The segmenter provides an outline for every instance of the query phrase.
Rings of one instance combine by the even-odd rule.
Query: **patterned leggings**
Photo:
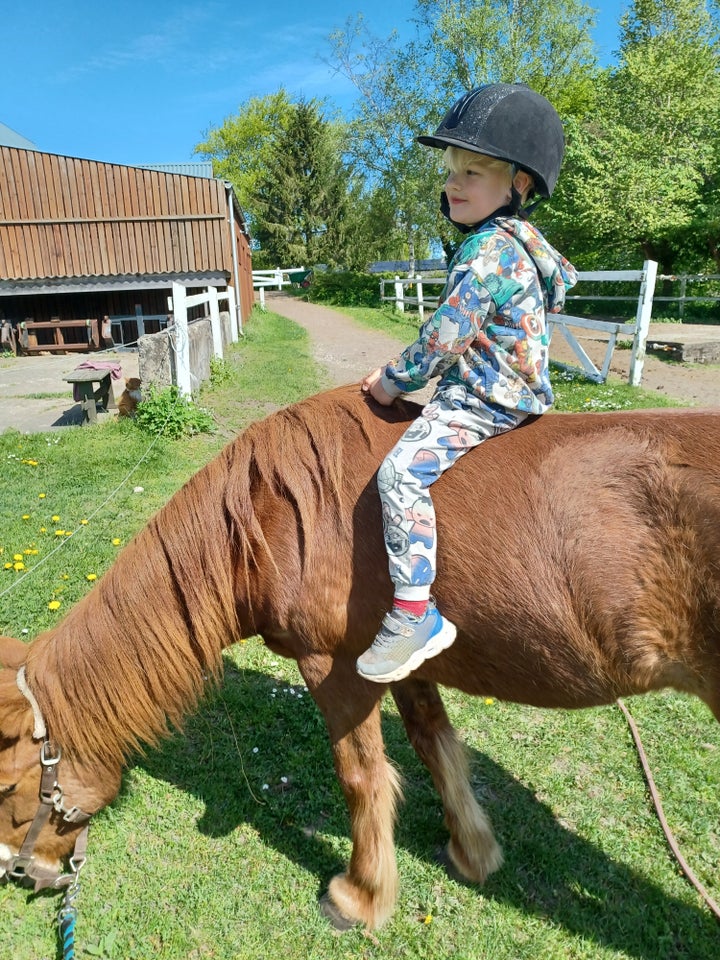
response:
[[[382,507],[384,534],[391,578],[395,586],[395,597],[407,600],[425,600],[436,575],[436,531],[435,512],[428,488],[455,462],[469,450],[489,438],[514,428],[526,419],[527,413],[487,404],[460,385],[441,388],[423,409],[420,417],[412,423],[382,463],[377,478]]]

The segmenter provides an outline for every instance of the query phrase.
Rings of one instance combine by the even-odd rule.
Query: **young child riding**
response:
[[[394,589],[393,608],[385,617],[372,646],[357,659],[357,671],[368,680],[386,682],[398,681],[453,643],[457,628],[440,613],[429,593],[436,574],[436,523],[429,486],[463,455],[483,441],[519,426],[527,417],[544,413],[554,402],[549,378],[546,312],[559,312],[576,277],[574,269],[528,221],[523,205],[534,196],[550,198],[557,180],[565,150],[562,123],[551,103],[525,85],[497,83],[476,88],[455,102],[434,134],[417,138],[422,144],[443,149],[448,172],[440,209],[466,236],[451,261],[438,308],[422,326],[417,340],[388,364],[371,372],[361,387],[383,406],[440,378],[432,398],[385,459],[378,473],[385,542]]]

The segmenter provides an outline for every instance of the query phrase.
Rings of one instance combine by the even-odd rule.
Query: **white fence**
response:
[[[550,336],[558,332],[565,338],[580,362],[582,371],[587,378],[599,383],[606,380],[618,336],[632,339],[632,350],[628,382],[635,386],[640,385],[657,275],[657,262],[646,260],[641,271],[578,271],[578,281],[607,282],[635,282],[639,284],[635,320],[630,322],[594,320],[567,314],[548,314]],[[427,277],[418,275],[414,278],[403,279],[397,276],[392,280],[380,279],[380,300],[395,303],[396,309],[404,311],[406,305],[416,306],[422,323],[425,309],[434,310],[437,306],[439,294],[427,295],[427,287],[442,287],[446,281],[446,275]],[[607,346],[602,366],[598,368],[590,358],[570,328],[578,328],[597,331],[607,335]],[[592,299],[635,300],[635,297],[597,297],[587,296],[579,299]],[[385,285],[393,287],[393,295],[385,296]],[[415,296],[407,296],[407,288],[415,286]]]
[[[253,288],[259,290],[260,309],[265,309],[265,288],[270,288],[281,290],[285,286],[302,283],[310,276],[311,270],[301,266],[289,268],[276,268],[269,270],[252,270]]]
[[[223,348],[219,301],[227,300],[230,319],[230,333],[232,342],[237,342],[241,331],[237,323],[233,288],[229,286],[226,291],[218,292],[216,287],[211,286],[203,293],[188,296],[186,287],[174,281],[172,287],[172,297],[168,299],[169,308],[173,314],[174,321],[177,385],[180,395],[190,396],[192,392],[191,385],[190,346],[188,331],[188,310],[193,307],[204,304],[208,305],[211,324],[214,356],[223,358]]]
[[[701,274],[699,275],[661,275],[656,278],[660,281],[679,284],[679,294],[675,296],[655,296],[655,302],[678,303],[678,320],[683,321],[685,309],[685,304],[693,302],[698,303],[705,303],[720,302],[720,295],[707,294],[703,296],[687,295],[688,283],[694,288],[698,285],[711,284],[717,288],[717,281],[720,281],[720,274]]]

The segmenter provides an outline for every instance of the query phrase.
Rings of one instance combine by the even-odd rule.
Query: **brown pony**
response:
[[[58,626],[27,645],[8,640],[0,648],[0,871],[55,876],[82,827],[82,820],[115,797],[128,755],[161,737],[194,706],[207,677],[220,674],[222,649],[243,637],[260,633],[273,651],[294,658],[327,723],[338,777],[351,814],[353,849],[347,871],[331,880],[324,908],[334,921],[378,926],[393,912],[397,883],[393,833],[399,782],[383,751],[379,705],[385,689],[358,677],[353,663],[370,642],[391,599],[374,476],[381,459],[419,409],[406,401],[384,410],[349,386],[310,398],[251,426],[172,498],[124,550],[113,567]],[[437,684],[543,707],[579,708],[669,686],[700,696],[720,720],[720,412],[664,411],[546,416],[482,446],[464,459],[433,488],[438,508],[440,575],[434,587],[441,609],[459,626],[456,644],[391,689],[413,745],[431,773],[444,805],[451,863],[466,879],[481,881],[502,862],[488,819],[473,798],[461,747],[438,695]],[[41,767],[38,738],[57,765],[54,803],[46,822],[31,828],[39,803]],[[31,829],[35,834],[32,853],[18,868],[17,855]]]

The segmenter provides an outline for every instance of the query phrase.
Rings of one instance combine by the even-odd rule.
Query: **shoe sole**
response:
[[[443,627],[423,647],[413,653],[406,662],[394,670],[381,675],[377,674],[371,675],[364,673],[357,667],[358,673],[365,679],[375,682],[394,682],[404,679],[426,661],[439,654],[452,645],[457,635],[456,627],[448,621],[444,621]]]

